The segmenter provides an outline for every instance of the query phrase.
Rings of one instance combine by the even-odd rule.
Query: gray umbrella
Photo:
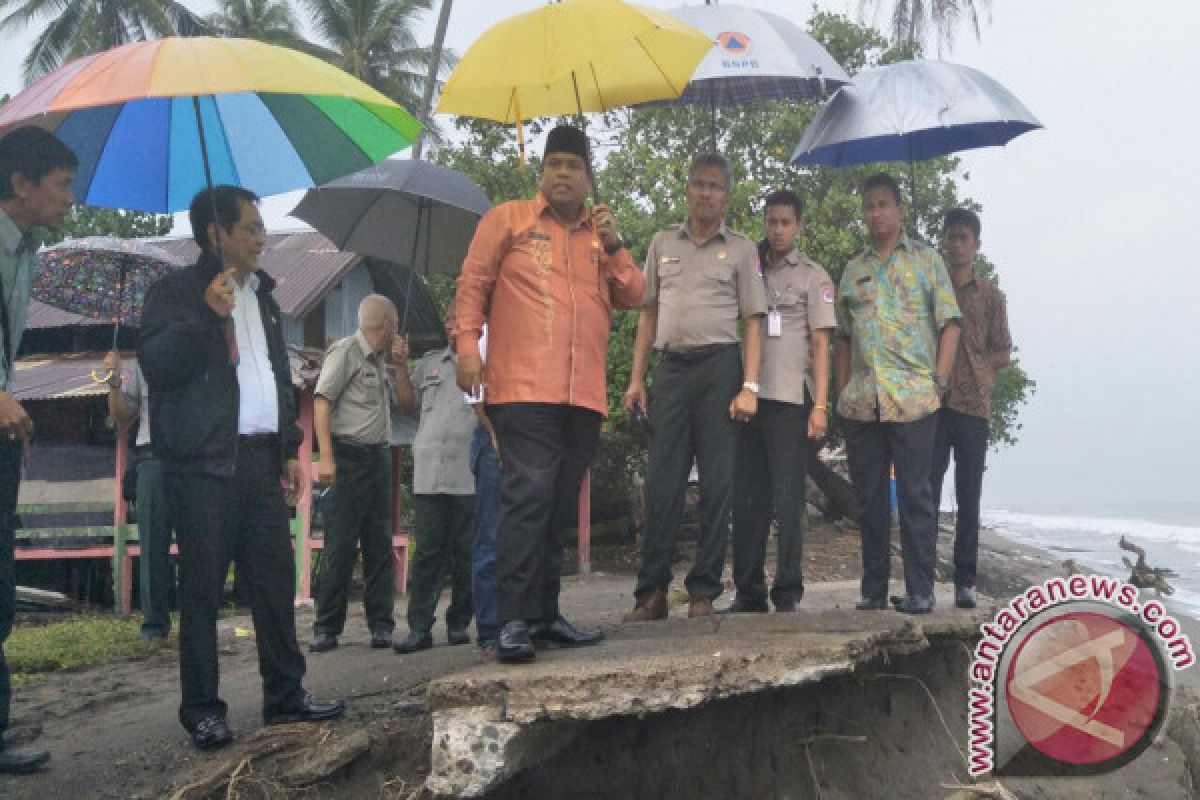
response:
[[[308,191],[291,213],[329,238],[339,249],[409,266],[409,282],[414,274],[458,274],[479,219],[492,206],[482,189],[464,174],[423,160],[389,160]],[[407,331],[408,303],[412,291],[406,291],[401,330]]]

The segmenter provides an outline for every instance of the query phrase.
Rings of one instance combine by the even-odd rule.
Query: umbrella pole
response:
[[[408,278],[404,301],[404,305],[400,330],[402,334],[408,334],[407,319],[411,302],[412,290],[416,268],[416,260],[420,238],[422,220],[426,212],[425,198],[419,198],[417,218],[414,233],[414,240],[411,253],[409,266],[410,270]]]
[[[580,93],[577,81],[576,73],[572,70],[572,82],[577,103],[577,114],[579,123],[582,131],[587,137],[587,124],[583,112]],[[593,170],[592,175],[592,201],[594,205],[599,204],[598,191]],[[590,155],[590,141],[588,147]],[[592,167],[594,171],[594,165]]]
[[[197,124],[201,154],[206,186],[209,191],[209,196],[215,233],[215,240],[214,245],[222,271],[224,266],[220,242],[220,232],[221,226],[218,220],[215,194],[211,191],[214,187],[211,172],[210,163],[199,101],[199,95],[193,95],[192,100]]]
[[[714,93],[710,97],[710,152],[717,153],[717,105]]]

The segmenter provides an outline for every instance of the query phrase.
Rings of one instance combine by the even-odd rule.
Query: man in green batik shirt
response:
[[[851,477],[863,509],[862,532],[863,572],[859,610],[885,609],[890,569],[889,467],[895,467],[906,594],[891,599],[897,610],[907,613],[927,613],[933,610],[934,563],[936,558],[937,518],[929,480],[938,409],[956,353],[961,315],[947,270],[937,250],[909,238],[902,229],[905,210],[896,181],[884,173],[869,177],[862,190],[864,217],[871,241],[868,247],[846,265],[836,296],[835,379],[839,392],[838,409],[846,442]]]

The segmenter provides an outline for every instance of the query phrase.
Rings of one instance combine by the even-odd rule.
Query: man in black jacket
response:
[[[301,688],[306,665],[296,639],[293,602],[295,578],[287,509],[301,486],[303,472],[296,458],[303,434],[296,424],[296,402],[277,304],[271,294],[275,281],[257,267],[266,238],[255,194],[240,188],[221,186],[197,194],[189,209],[193,235],[202,250],[198,263],[165,278],[149,290],[145,305],[138,358],[149,386],[153,448],[164,466],[180,551],[180,660],[182,699],[179,718],[201,750],[223,746],[234,738],[225,722],[226,704],[219,698],[216,629],[217,612],[230,560],[237,563],[240,584],[249,590],[263,687],[263,715],[265,724],[334,718],[344,712],[344,701],[321,703]]]

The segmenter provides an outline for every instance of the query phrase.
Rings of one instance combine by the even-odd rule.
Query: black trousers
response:
[[[942,407],[938,412],[931,480],[932,495],[936,510],[941,498],[944,478],[952,450],[955,464],[954,480],[957,509],[954,549],[955,587],[975,587],[977,567],[980,503],[988,440],[988,420]]]
[[[225,717],[226,706],[219,696],[216,624],[222,591],[230,562],[236,563],[240,584],[249,590],[263,692],[264,715],[298,701],[304,695],[301,684],[306,664],[297,642],[293,607],[295,572],[286,504],[281,484],[280,448],[275,437],[240,438],[235,475],[227,477],[169,473],[167,483],[180,551],[180,665],[182,700],[179,712],[180,723],[190,732],[205,716]]]
[[[15,532],[17,497],[20,480],[21,450],[19,441],[9,440],[7,436],[0,435],[0,737],[8,729],[11,700],[11,685],[9,669],[3,653],[3,646],[11,632],[15,613]],[[0,739],[0,751],[3,744]]]
[[[937,416],[931,415],[912,422],[866,422],[842,420],[851,477],[863,509],[862,532],[863,575],[860,590],[865,598],[886,598],[890,573],[890,511],[889,466],[895,466],[905,584],[907,594],[925,597],[933,593],[937,535],[936,513],[929,481]]]
[[[741,355],[738,345],[727,345],[685,355],[667,354],[658,367],[650,411],[651,434],[645,491],[647,512],[643,540],[642,565],[635,592],[638,597],[658,588],[666,588],[672,580],[671,565],[677,533],[682,521],[687,481],[694,460],[698,466],[700,491],[698,547],[695,563],[684,584],[691,597],[716,598],[722,591],[721,578],[729,535],[737,425],[729,416],[729,405],[742,383]]]
[[[803,595],[803,542],[806,506],[807,440],[809,406],[766,399],[759,401],[757,414],[750,422],[741,425],[737,438],[733,498],[733,576],[738,596],[752,602],[766,601],[767,595],[764,567],[772,511],[777,523],[777,565],[774,583],[770,593],[773,602],[799,601]]]
[[[451,602],[446,611],[446,623],[449,630],[465,629],[470,623],[473,612],[471,588],[471,548],[474,531],[475,495],[415,494],[413,498],[415,517],[415,540],[407,613],[408,626],[412,632],[427,633],[431,631],[448,567],[451,575]]]
[[[497,434],[503,468],[501,488],[501,515],[497,543],[498,622],[552,620],[559,614],[558,602],[563,561],[561,532],[576,521],[581,480],[595,455],[602,418],[598,412],[563,404],[512,403],[487,406],[487,411]]]
[[[392,460],[389,448],[355,446],[334,441],[334,455],[337,467],[337,482],[324,498],[325,541],[316,600],[315,633],[338,635],[343,632],[348,602],[348,589],[359,550],[362,554],[364,583],[363,602],[369,630],[373,633],[392,632],[394,628],[393,612],[395,577],[391,517]]]

